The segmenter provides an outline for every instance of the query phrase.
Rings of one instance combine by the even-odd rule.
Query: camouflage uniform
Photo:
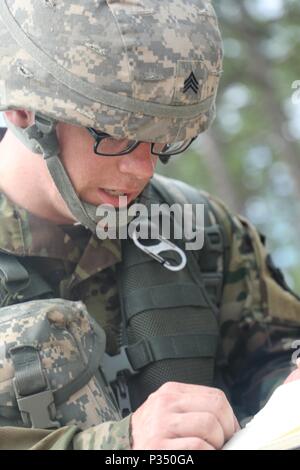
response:
[[[180,143],[189,142],[208,128],[215,116],[215,100],[222,69],[222,43],[215,13],[209,0],[170,0],[163,2],[156,0],[127,0],[120,2],[114,0],[42,2],[37,3],[33,0],[6,0],[0,3],[0,62],[0,110],[15,109],[25,109],[35,111],[35,123],[24,130],[8,124],[11,129],[28,148],[43,155],[55,184],[70,210],[77,220],[94,232],[96,223],[96,207],[79,199],[59,157],[60,150],[55,128],[58,121],[100,130],[114,137],[167,144],[169,152]]]
[[[244,218],[231,215],[219,200],[210,196],[211,201],[223,220],[230,242],[230,252],[229,269],[226,275],[221,305],[220,328],[220,347],[217,359],[216,385],[224,389],[240,417],[249,415],[261,407],[271,390],[285,378],[291,369],[291,344],[298,334],[300,326],[300,302],[295,296],[279,284],[280,276],[270,262],[261,239],[255,229]],[[115,281],[115,265],[122,260],[118,241],[100,240],[82,227],[61,227],[40,219],[13,204],[1,193],[0,204],[0,249],[21,256],[32,257],[36,269],[44,276],[61,298],[83,301],[91,314],[105,330],[107,337],[107,351],[111,354],[117,353],[120,322],[119,301]],[[74,425],[54,431],[49,431],[9,428],[0,428],[0,446],[40,449],[55,448],[94,449],[130,449],[130,416],[120,421],[109,421],[81,432]]]
[[[95,208],[79,200],[59,158],[60,151],[55,129],[57,121],[101,130],[117,138],[124,137],[142,141],[172,144],[192,139],[208,128],[215,115],[215,99],[222,68],[222,46],[216,16],[209,0],[75,0],[69,1],[1,0],[0,5],[0,110],[27,109],[35,112],[35,124],[25,129],[9,126],[32,152],[43,154],[55,184],[81,227],[60,227],[35,217],[21,208],[16,207],[2,194],[0,200],[0,250],[30,258],[33,268],[48,280],[58,298],[84,301],[89,312],[103,328],[107,336],[107,351],[111,354],[117,353],[120,324],[119,298],[116,286],[115,265],[122,260],[120,247],[117,241],[101,241],[92,234],[95,228]],[[233,405],[246,415],[257,409],[272,386],[288,373],[292,339],[297,336],[300,313],[300,304],[294,296],[276,283],[272,276],[280,277],[274,269],[267,267],[265,250],[255,230],[242,219],[231,216],[219,201],[211,199],[227,227],[230,256],[221,305],[220,327],[221,337],[217,367],[218,375],[216,384],[228,390]],[[52,432],[35,429],[0,428],[0,446],[7,448],[57,449],[61,448],[130,449],[130,416],[122,420],[108,421],[81,432],[73,425]]]

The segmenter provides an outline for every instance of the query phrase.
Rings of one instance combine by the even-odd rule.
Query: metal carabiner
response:
[[[139,241],[137,233],[137,226],[132,234],[132,239],[136,246],[161,264],[167,269],[171,271],[179,271],[183,269],[186,265],[187,261],[186,255],[183,250],[167,239],[158,234],[156,240],[159,240],[159,243],[154,245],[144,245]],[[168,260],[163,258],[160,254],[165,251],[173,251],[180,255],[181,260],[179,264],[175,265],[171,264]]]

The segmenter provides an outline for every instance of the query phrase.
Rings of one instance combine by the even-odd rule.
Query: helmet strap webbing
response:
[[[77,195],[68,175],[59,157],[59,145],[56,133],[56,122],[43,116],[36,115],[34,124],[27,128],[23,129],[14,125],[6,119],[7,126],[25,146],[35,153],[42,154],[47,164],[48,170],[60,194],[71,212],[78,221],[94,233],[96,229],[96,207],[87,203],[82,203]]]
[[[96,207],[87,203],[82,203],[78,197],[61,161],[57,155],[47,156],[44,155],[48,169],[54,182],[62,197],[66,203],[69,209],[76,219],[93,232],[96,230]]]

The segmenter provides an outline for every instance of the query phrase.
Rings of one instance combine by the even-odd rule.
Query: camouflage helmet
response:
[[[172,143],[193,138],[206,129],[214,116],[214,105],[222,64],[222,46],[215,13],[210,0],[119,0],[5,0],[0,3],[0,17],[3,23],[0,32],[0,110],[12,108],[39,111],[54,119],[86,127],[94,127],[116,137],[126,137],[144,141]]]
[[[0,351],[0,426],[15,426],[39,428],[52,428],[75,424],[82,429],[111,420],[115,421],[121,418],[114,395],[101,371],[106,339],[104,330],[90,317],[83,303],[57,299],[43,299],[30,301],[1,308],[0,329],[1,346]]]
[[[0,110],[15,109],[27,109],[35,112],[35,124],[24,130],[9,126],[30,150],[43,154],[50,173],[59,191],[75,218],[93,231],[97,229],[96,207],[80,201],[59,157],[59,148],[55,128],[57,121],[98,129],[117,138],[127,138],[149,142],[160,142],[170,144],[194,138],[208,127],[215,115],[215,100],[222,67],[222,45],[215,12],[209,0],[71,0],[3,0],[0,4],[0,18],[2,25],[0,32]]]

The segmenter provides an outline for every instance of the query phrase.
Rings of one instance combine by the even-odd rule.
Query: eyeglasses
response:
[[[122,156],[131,152],[143,142],[134,140],[125,139],[116,139],[106,133],[95,130],[94,128],[88,127],[87,130],[95,140],[94,149],[95,154],[103,156]],[[191,139],[170,144],[156,143],[151,143],[151,154],[161,157],[168,157],[182,153],[189,147],[196,138],[197,137]]]

